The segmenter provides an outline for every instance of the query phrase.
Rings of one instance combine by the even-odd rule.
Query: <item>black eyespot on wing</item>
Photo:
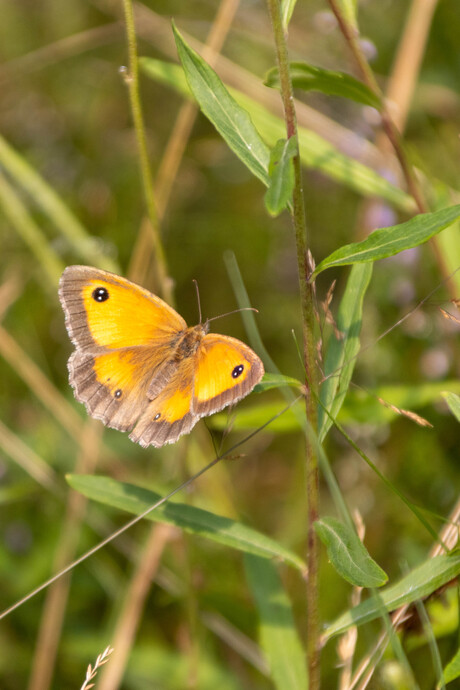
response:
[[[114,397],[117,399],[121,398],[122,394],[122,390],[121,389],[117,389],[115,392]]]
[[[244,365],[240,364],[235,367],[232,372],[232,378],[236,379],[237,378],[243,373],[244,369]]]
[[[109,299],[109,293],[107,289],[103,287],[98,287],[93,290],[92,295],[93,299],[97,302],[103,302]]]

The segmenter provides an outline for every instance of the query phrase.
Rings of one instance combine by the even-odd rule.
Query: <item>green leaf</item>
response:
[[[255,554],[264,558],[278,558],[303,571],[306,565],[297,555],[271,539],[253,529],[224,516],[217,515],[208,511],[183,504],[168,501],[151,512],[146,518],[155,522],[161,522],[174,525],[189,532],[241,551]],[[161,496],[155,492],[130,484],[119,482],[107,477],[88,475],[67,475],[67,480],[70,486],[92,500],[138,515],[160,500]]]
[[[347,73],[320,68],[303,62],[291,62],[290,67],[291,78],[294,87],[309,91],[318,91],[327,95],[339,96],[366,105],[371,106],[379,110],[381,106],[380,100],[370,88]],[[280,88],[279,69],[275,67],[268,72],[265,78],[265,84],[270,87]]]
[[[389,182],[369,167],[342,153],[330,143],[314,132],[300,126],[298,132],[300,154],[302,165],[320,171],[327,176],[365,196],[377,196],[386,200],[402,211],[409,213],[415,212],[414,200],[405,192]],[[262,132],[266,141],[273,146],[277,140],[285,135],[285,122],[252,98],[235,89],[229,87],[228,91],[240,105],[249,113],[257,129]],[[182,69],[176,65],[149,58],[140,58],[140,67],[149,77],[173,87],[177,91],[187,98],[192,98]],[[269,155],[267,150],[267,180],[263,182],[268,185],[268,163]],[[365,145],[358,136],[356,146]],[[357,136],[350,132],[349,137]]]
[[[245,555],[244,561],[247,580],[252,592],[259,613],[260,627],[260,642],[270,668],[270,674],[276,688],[280,690],[307,690],[308,686],[304,653],[296,628],[290,602],[274,564],[268,561],[253,555]]]
[[[390,612],[403,605],[410,604],[429,595],[456,577],[460,572],[460,550],[456,550],[448,554],[435,557],[427,560],[402,578],[397,584],[389,586],[380,592],[378,597],[373,596],[345,613],[328,626],[324,634],[325,639],[341,634],[354,625],[361,625],[380,617],[383,606],[386,611]]]
[[[443,396],[447,403],[452,413],[460,423],[460,396],[453,394],[455,393],[444,391]]]
[[[179,56],[190,88],[202,111],[212,123],[231,149],[250,170],[256,176],[267,186],[269,182],[268,171],[270,154],[269,150],[255,128],[247,111],[243,109],[231,95],[213,69],[194,51],[186,43],[176,28],[173,23],[173,29]]]
[[[288,408],[278,401],[274,402],[264,402],[238,409],[237,413],[229,417],[228,412],[224,412],[213,415],[207,422],[210,427],[217,430],[224,431],[230,426],[232,430],[247,431],[256,429],[266,424],[270,418],[274,418],[272,422],[267,426],[267,433],[285,433],[299,430],[303,428],[299,422],[298,411],[301,419],[305,419],[305,405],[303,400],[297,402],[292,406]],[[280,416],[276,415],[285,410]]]
[[[460,648],[451,660],[446,666],[443,673],[443,677],[444,683],[448,683],[460,677]]]
[[[281,14],[283,27],[286,32],[293,12],[296,4],[297,0],[281,0]]]
[[[265,373],[263,378],[261,382],[256,386],[254,390],[267,390],[275,388],[279,388],[284,386],[288,386],[298,388],[301,392],[305,386],[300,381],[292,377],[285,376],[280,374]]]
[[[314,278],[322,271],[331,267],[373,261],[388,257],[410,248],[418,246],[426,241],[447,227],[460,217],[460,204],[431,213],[420,214],[406,222],[395,226],[375,230],[362,242],[346,245],[334,252],[321,262],[316,268],[313,275]]]
[[[297,147],[295,137],[291,137],[287,140],[281,138],[275,145],[270,155],[269,172],[269,185],[265,197],[265,205],[270,215],[277,216],[285,209],[292,197],[294,185],[294,171],[292,159],[297,154]]]
[[[337,328],[342,338],[332,333],[327,348],[325,363],[325,380],[321,386],[320,400],[334,419],[337,415],[347,393],[360,347],[360,335],[361,329],[364,297],[372,275],[372,264],[353,265],[337,315]],[[318,406],[318,433],[320,441],[324,439],[332,424],[332,420],[327,416],[323,408]]]
[[[332,517],[327,517],[314,522],[315,529],[320,539],[326,547],[329,560],[341,577],[355,586],[372,588],[384,585],[388,579],[386,574],[372,558],[354,530]]]

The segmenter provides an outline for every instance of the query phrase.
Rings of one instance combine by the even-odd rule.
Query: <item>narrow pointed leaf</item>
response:
[[[443,392],[443,396],[447,403],[452,413],[460,423],[460,397],[452,392]]]
[[[357,0],[337,0],[337,3],[340,10],[347,23],[351,25],[353,28],[357,28]]]
[[[418,246],[426,241],[447,227],[460,217],[460,204],[431,213],[421,214],[404,223],[390,227],[376,230],[369,235],[367,239],[361,242],[343,246],[321,262],[314,271],[314,277],[322,271],[331,267],[379,260],[396,254],[407,249]]]
[[[446,666],[443,673],[443,677],[444,683],[449,683],[456,679],[460,677],[460,648],[451,660]]]
[[[298,379],[280,374],[265,373],[265,374],[261,382],[256,386],[254,390],[260,389],[265,391],[273,388],[277,388],[285,386],[288,386],[296,388],[300,391],[304,390],[304,385]]]
[[[146,519],[156,522],[161,522],[174,525],[189,532],[217,542],[244,552],[252,553],[264,558],[278,558],[303,571],[306,565],[296,554],[278,544],[278,543],[253,529],[226,517],[184,504],[168,501],[151,512]],[[133,485],[116,481],[111,478],[91,475],[68,475],[67,480],[70,486],[92,500],[136,514],[141,513],[161,499],[160,495],[152,491]]]
[[[372,588],[384,585],[388,579],[386,574],[372,558],[354,530],[333,517],[328,517],[316,521],[314,525],[318,536],[326,547],[329,560],[341,577],[355,586]]]
[[[364,84],[347,73],[325,69],[302,62],[293,62],[289,64],[293,87],[308,91],[313,90],[329,95],[337,96],[379,109],[381,105],[379,98]],[[279,88],[279,68],[273,68],[266,75],[265,80],[266,86]]]
[[[272,562],[253,555],[245,555],[244,560],[247,580],[251,590],[259,613],[260,627],[260,642],[270,668],[270,674],[276,688],[280,690],[307,690],[308,686],[304,656],[304,652],[296,629],[290,601],[287,595],[275,566]]]
[[[284,30],[287,29],[295,7],[297,0],[281,0],[281,12],[282,22]]]
[[[366,196],[379,196],[406,213],[415,213],[415,205],[413,199],[405,192],[389,182],[369,167],[340,152],[335,146],[311,130],[299,126],[298,132],[300,153],[302,165],[319,171],[338,182]],[[254,99],[235,89],[228,87],[228,91],[240,105],[248,112],[257,129],[263,133],[265,139],[270,145],[274,145],[278,139],[285,135],[285,124],[281,118],[275,115]],[[192,98],[182,69],[173,64],[145,57],[140,59],[140,67],[148,76],[170,86],[187,98]],[[356,137],[356,148],[363,144],[361,138],[350,132],[349,137]],[[267,148],[267,179],[264,183],[268,185],[268,167],[269,153]]]
[[[212,123],[231,149],[242,161],[264,184],[268,186],[268,170],[270,154],[269,149],[258,133],[247,111],[243,109],[231,95],[213,69],[194,51],[186,43],[173,24],[173,29],[178,52],[186,77],[189,86],[202,111]]]
[[[325,362],[325,380],[321,386],[320,397],[321,401],[333,418],[337,416],[347,393],[360,347],[360,337],[363,309],[363,302],[372,274],[372,264],[353,265],[337,315],[337,328],[341,337],[332,334],[329,340]],[[324,439],[333,422],[320,405],[318,411],[318,433],[320,441]]]
[[[287,140],[281,138],[275,145],[271,153],[269,167],[269,186],[265,195],[265,205],[270,215],[277,216],[285,209],[292,197],[294,185],[294,171],[292,159],[295,156],[297,149],[295,137],[291,137]]]
[[[394,585],[389,586],[379,592],[379,598],[372,597],[343,614],[328,626],[323,637],[327,639],[344,632],[354,625],[360,625],[375,619],[381,615],[382,606],[390,612],[405,604],[410,604],[429,595],[456,577],[460,572],[460,551],[458,549],[448,554],[435,557],[427,560],[419,566],[415,568]]]
[[[267,433],[286,433],[294,431],[298,431],[303,428],[298,419],[305,420],[305,404],[303,398],[289,407],[279,401],[261,401],[259,404],[248,406],[243,409],[239,410],[235,416],[231,416],[226,412],[214,414],[207,423],[214,429],[224,431],[230,426],[233,430],[250,431],[258,428],[266,424],[269,419],[274,418],[266,428]]]

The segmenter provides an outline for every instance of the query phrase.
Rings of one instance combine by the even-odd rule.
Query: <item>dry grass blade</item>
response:
[[[320,303],[324,315],[324,319],[325,323],[329,324],[333,329],[334,335],[338,341],[343,340],[344,335],[338,328],[330,307],[333,299],[335,286],[336,286],[336,279],[331,284],[326,295],[325,299]]]
[[[139,561],[129,584],[121,613],[118,620],[114,638],[117,654],[113,664],[107,668],[101,679],[100,690],[109,690],[120,687],[121,682],[145,604],[145,600],[150,590],[152,581],[157,571],[165,548],[168,542],[177,534],[177,530],[172,526],[159,523],[151,528],[144,548],[139,557]]]
[[[47,690],[50,686],[55,665],[68,598],[72,574],[68,573],[53,584],[48,590],[42,612],[33,661],[29,684],[29,690]],[[81,532],[81,527],[84,520],[87,500],[83,495],[74,491],[70,491],[65,515],[57,547],[52,570],[56,572],[62,570],[68,562],[74,559]],[[91,419],[86,422],[82,435],[80,452],[75,467],[75,472],[83,474],[94,472],[99,455],[102,427]]]
[[[36,396],[74,439],[79,443],[81,438],[83,423],[77,413],[63,396],[8,332],[0,326],[0,354],[24,381]]]
[[[88,690],[93,687],[94,687],[94,683],[89,684],[95,677],[99,668],[107,662],[109,657],[112,653],[115,650],[109,646],[97,657],[94,667],[89,664],[87,670],[85,680],[80,689],[81,690]]]
[[[380,397],[376,397],[376,398],[380,404],[398,414],[404,416],[418,424],[420,426],[433,428],[433,425],[427,420],[414,412],[400,408],[386,401]]]
[[[456,323],[460,325],[460,319],[449,312],[440,307],[439,306],[439,310],[443,316],[443,317]]]
[[[389,640],[388,631],[384,631],[378,639],[373,648],[361,661],[355,672],[349,689],[365,690],[374,672],[376,667],[384,652]],[[460,513],[460,499],[456,504],[450,515],[449,521],[443,528],[440,533],[438,542],[432,548],[429,554],[432,558],[445,552],[446,549],[450,551],[457,545],[459,537]],[[404,623],[411,618],[410,607],[406,605],[394,612],[391,616],[391,621],[395,631]]]
[[[357,625],[347,631],[339,640],[337,647],[337,653],[339,660],[339,664],[342,668],[339,678],[338,686],[339,690],[349,690],[352,676],[352,667],[353,659],[356,649],[356,645],[358,634]],[[359,538],[363,542],[365,534],[365,526],[361,515],[357,509],[355,509],[353,516]],[[358,605],[361,599],[362,587],[354,587],[351,596],[351,604],[353,607]]]
[[[61,493],[61,488],[56,474],[52,468],[36,453],[5,425],[0,421],[0,449],[13,460],[31,477],[44,488],[58,495]]]

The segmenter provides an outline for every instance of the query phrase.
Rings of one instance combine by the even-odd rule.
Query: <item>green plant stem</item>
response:
[[[306,445],[306,483],[308,507],[307,541],[308,547],[307,559],[308,569],[307,594],[308,617],[307,634],[307,646],[309,681],[309,690],[317,690],[320,686],[320,646],[319,642],[320,622],[319,616],[318,545],[314,524],[318,517],[319,483],[317,450],[314,439],[317,428],[317,412],[315,400],[317,385],[314,331],[314,287],[309,282],[311,271],[308,253],[307,232],[299,150],[298,146],[297,125],[285,32],[283,28],[280,0],[267,0],[273,28],[280,79],[280,88],[285,114],[287,138],[296,137],[296,154],[293,159],[295,184],[293,194],[292,220],[295,233],[302,314],[303,334],[303,353],[306,381],[306,402],[307,422]],[[310,435],[309,428],[314,431]]]
[[[340,8],[336,0],[329,0],[329,3],[361,73],[364,81],[369,88],[374,92],[381,102],[380,114],[382,119],[382,126],[394,150],[402,169],[409,190],[416,203],[420,213],[426,213],[428,208],[417,183],[413,169],[405,153],[400,134],[389,113],[385,103],[385,97],[361,49],[358,39],[358,34],[354,26],[349,23]]]
[[[163,296],[169,303],[172,299],[171,283],[168,277],[168,271],[166,258],[160,236],[157,213],[153,193],[153,179],[149,163],[144,123],[140,99],[139,88],[137,46],[132,0],[123,0],[128,45],[129,63],[129,69],[125,76],[125,81],[128,87],[132,114],[138,146],[140,169],[148,215],[152,232],[152,241],[155,254],[159,285]]]

